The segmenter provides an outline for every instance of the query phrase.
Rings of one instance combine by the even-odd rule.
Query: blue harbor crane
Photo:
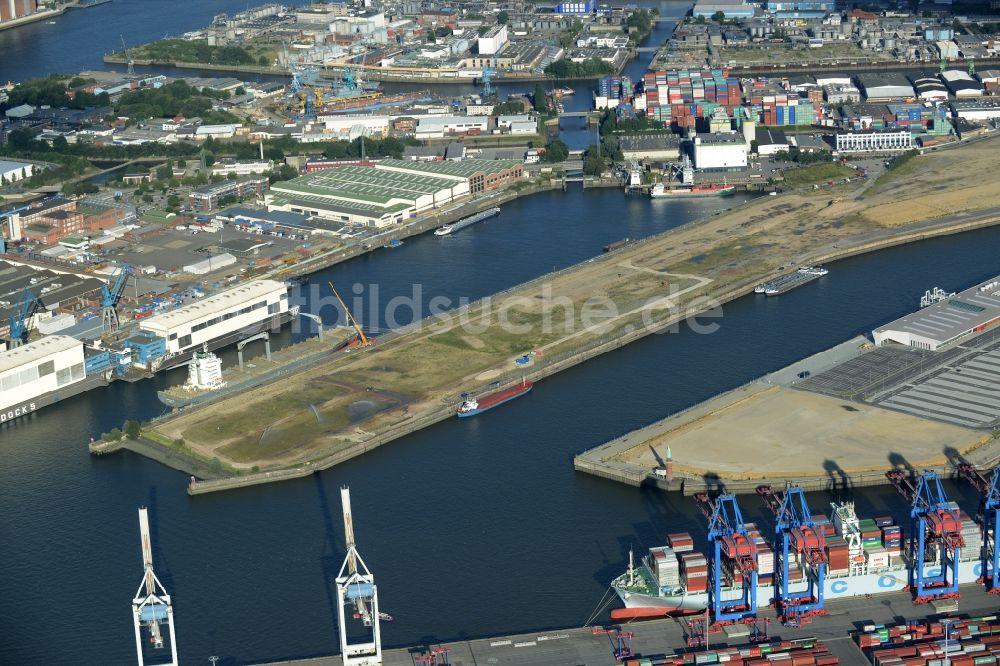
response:
[[[981,554],[981,563],[982,573],[980,579],[985,585],[989,594],[1000,594],[1000,551],[997,547],[997,536],[1000,532],[1000,467],[994,468],[991,481],[987,481],[983,475],[971,464],[963,463],[956,466],[958,473],[964,478],[979,492],[981,499],[980,509],[982,517],[983,541]]]
[[[779,548],[780,563],[776,570],[776,598],[779,615],[785,624],[796,625],[812,616],[825,614],[824,603],[824,585],[828,560],[825,548],[825,536],[812,517],[803,489],[799,486],[788,486],[781,497],[769,485],[760,485],[756,490],[766,507],[771,509],[776,518],[776,544]],[[807,588],[792,591],[789,571],[793,553],[805,575]]]
[[[10,345],[12,348],[21,346],[25,342],[28,332],[28,326],[37,306],[41,305],[41,303],[35,294],[25,287],[21,299],[14,314],[10,316],[9,323],[9,333]]]
[[[911,528],[909,538],[909,589],[913,594],[913,602],[917,604],[958,597],[958,557],[964,542],[961,532],[961,521],[957,507],[950,502],[944,491],[940,478],[936,472],[927,470],[918,477],[915,484],[907,474],[900,470],[886,471],[886,477],[911,504]],[[935,568],[928,571],[927,564]]]
[[[112,286],[102,285],[102,312],[103,330],[105,334],[110,334],[119,328],[119,321],[116,308],[129,275],[134,271],[129,264],[123,264],[119,271],[115,280]]]
[[[487,66],[482,69],[482,91],[481,98],[485,100],[493,95],[492,78],[496,71]]]
[[[745,526],[741,511],[735,495],[727,493],[718,496],[714,501],[705,493],[697,493],[692,497],[709,520],[708,538],[709,544],[709,581],[710,607],[714,623],[721,624],[752,622],[756,616],[758,572],[757,549]],[[740,597],[723,599],[722,592],[724,573],[734,579],[742,577],[742,593]],[[724,566],[729,569],[725,573]]]

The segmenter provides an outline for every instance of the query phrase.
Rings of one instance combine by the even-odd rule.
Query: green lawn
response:
[[[830,181],[835,181],[856,175],[854,170],[843,165],[825,162],[803,167],[794,168],[784,171],[783,176],[786,186],[797,187]]]

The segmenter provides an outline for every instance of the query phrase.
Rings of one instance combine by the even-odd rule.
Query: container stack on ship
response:
[[[859,519],[853,502],[831,503],[831,519],[818,514],[812,518],[824,535],[829,565],[824,585],[824,596],[828,599],[901,591],[908,585],[907,562],[903,530],[891,517]],[[694,550],[694,541],[688,533],[672,533],[667,536],[667,547],[652,548],[641,564],[615,579],[612,585],[626,607],[612,611],[612,618],[617,620],[703,613],[709,604],[708,561],[702,553]],[[775,596],[775,574],[778,563],[774,545],[764,537],[752,522],[744,525],[757,550],[759,604],[768,604]],[[960,583],[974,583],[979,576],[979,563],[982,545],[982,527],[963,512],[959,512],[965,545],[959,555],[958,578]],[[742,576],[728,562],[723,562],[721,595],[726,599],[739,598],[743,583]],[[803,590],[807,584],[804,563],[798,561],[798,553],[790,552],[789,579],[793,590]],[[936,545],[928,545],[928,562],[937,561],[929,556],[936,555]],[[677,569],[670,563],[671,555],[677,559]],[[940,568],[928,563],[925,571]]]

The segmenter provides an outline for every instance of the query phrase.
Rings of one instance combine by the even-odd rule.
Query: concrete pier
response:
[[[572,628],[433,644],[388,650],[383,653],[383,666],[417,666],[416,658],[428,653],[429,649],[448,646],[451,666],[469,666],[491,664],[508,664],[522,666],[612,666],[616,664],[613,651],[616,646],[614,631],[596,633],[590,628]],[[864,597],[827,601],[828,616],[816,618],[800,628],[782,628],[771,609],[764,609],[759,615],[770,619],[770,637],[787,640],[811,637],[822,640],[843,666],[852,666],[869,663],[850,633],[867,624],[884,624],[898,621],[899,616],[914,619],[933,616],[931,605],[914,606],[907,592],[881,594],[869,600]],[[688,651],[686,644],[687,619],[665,618],[617,625],[624,631],[633,632],[632,648],[641,656],[681,654]],[[958,616],[978,616],[996,613],[996,601],[978,585],[962,586]],[[295,660],[261,663],[257,666],[341,666],[339,655]],[[709,648],[746,645],[746,638],[727,639],[723,632],[709,634]]]

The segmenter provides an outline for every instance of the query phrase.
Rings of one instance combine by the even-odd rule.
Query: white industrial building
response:
[[[848,132],[840,132],[836,134],[836,151],[841,152],[882,152],[911,150],[914,146],[912,135],[909,130],[887,130],[885,131]]]
[[[335,134],[339,136],[327,138],[341,139],[358,131],[359,125],[363,130],[366,136],[373,137],[383,137],[388,136],[392,118],[388,116],[355,115],[351,114],[319,114],[317,120],[324,125],[326,132]]]
[[[483,35],[478,38],[477,49],[479,55],[495,55],[500,52],[507,43],[508,39],[508,29],[506,24],[498,24],[493,27]]]
[[[167,342],[167,355],[173,355],[189,350],[244,329],[261,326],[273,318],[287,313],[289,309],[287,288],[284,283],[272,280],[256,280],[227,290],[186,306],[141,320],[139,329],[165,338]]]
[[[716,134],[700,134],[696,136],[694,143],[694,163],[696,168],[704,170],[729,170],[746,168],[748,164],[748,147],[743,135],[738,133],[718,133]]]
[[[182,268],[183,272],[195,275],[204,275],[229,266],[237,264],[237,259],[231,254],[225,252],[220,254],[211,256],[191,264],[184,265]]]
[[[37,399],[49,392],[68,386],[85,378],[84,353],[82,342],[71,337],[62,335],[51,335],[4,352],[0,353],[0,422],[10,421],[45,405]]]
[[[967,100],[959,100],[951,103],[950,107],[955,117],[975,122],[1000,118],[1000,100],[993,97]]]
[[[211,170],[212,175],[228,176],[232,174],[239,176],[258,175],[268,173],[274,170],[274,162],[271,160],[245,160],[223,159],[212,163]]]
[[[4,160],[0,159],[0,185],[12,183],[33,176],[35,169],[35,165],[30,163]]]
[[[462,116],[449,115],[445,116],[430,116],[420,117],[415,132],[415,139],[427,139],[440,138],[453,135],[458,136],[484,134],[488,131],[489,118],[484,116]]]
[[[915,94],[913,87],[902,74],[892,73],[864,73],[858,75],[857,79],[861,89],[864,93],[867,101],[871,102],[913,98]]]
[[[873,331],[873,339],[877,345],[892,343],[934,351],[963,339],[972,334],[983,331],[1000,323],[1000,277],[990,280],[932,304]]]

